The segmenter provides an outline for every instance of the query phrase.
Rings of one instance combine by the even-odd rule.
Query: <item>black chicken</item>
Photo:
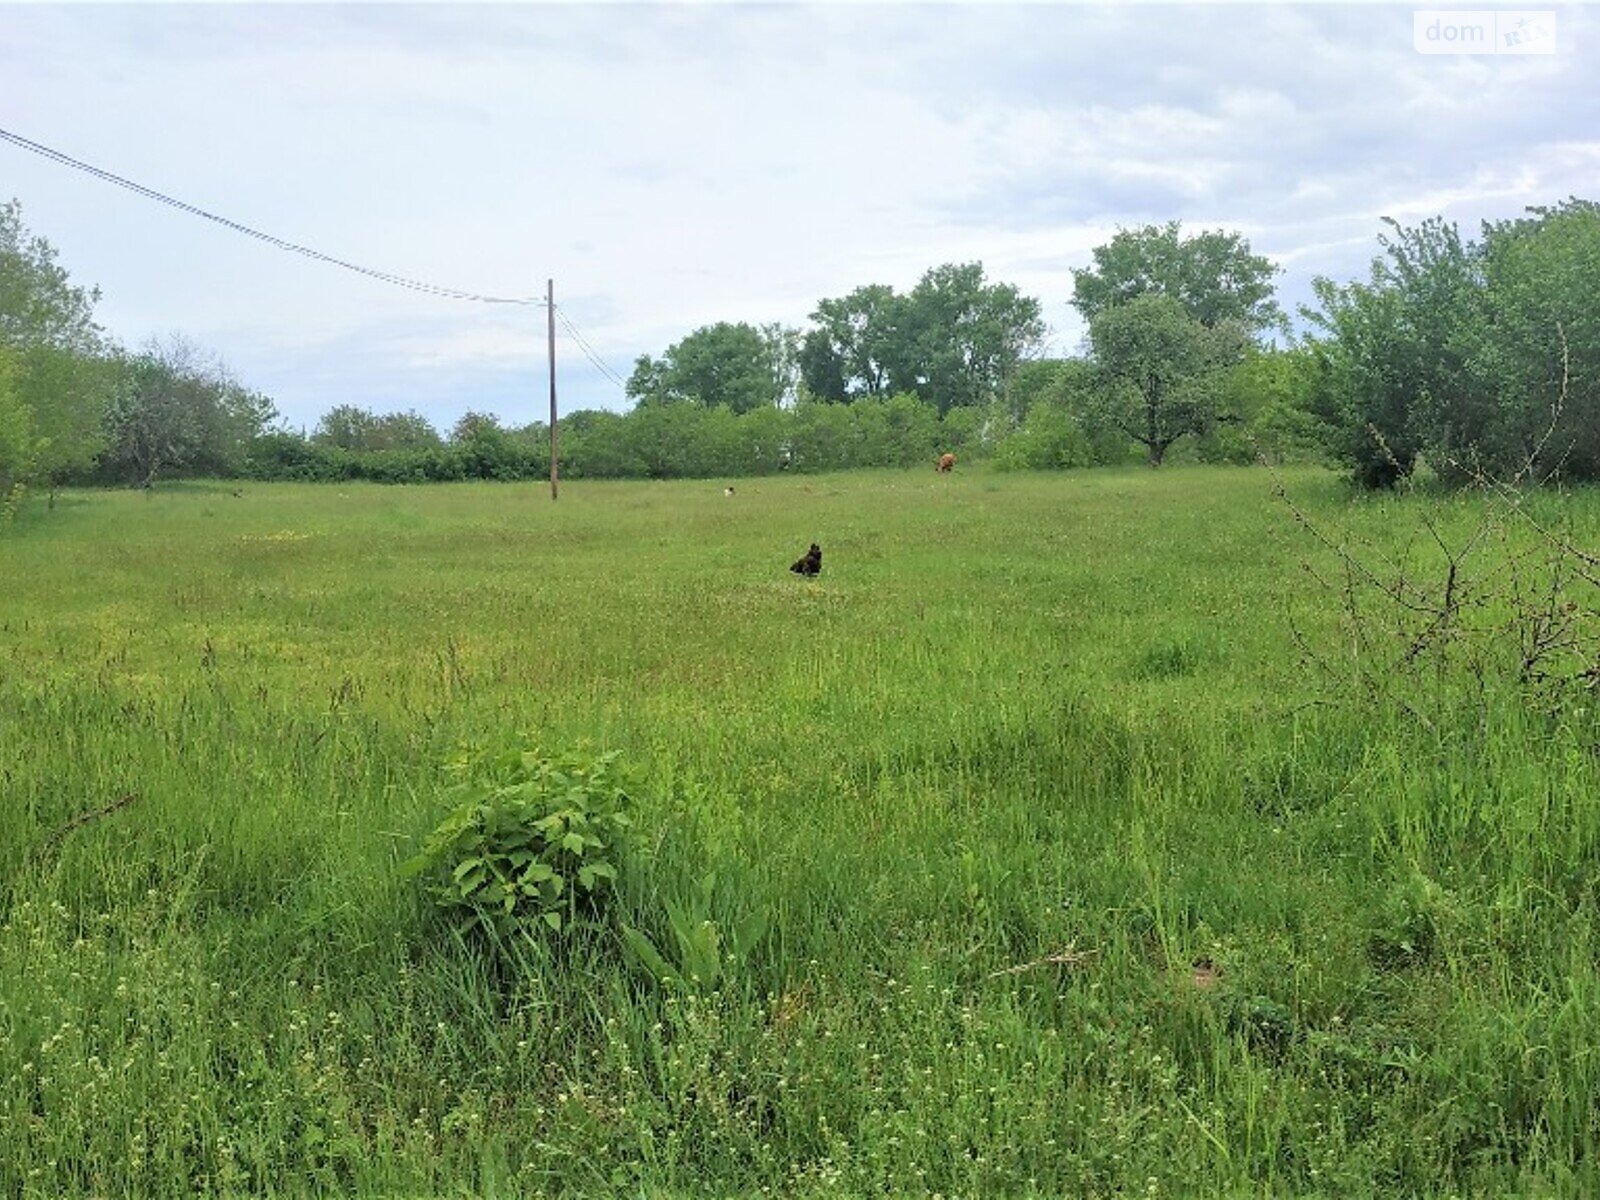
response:
[[[808,577],[816,576],[820,573],[822,562],[822,553],[818,544],[812,543],[807,553],[794,563],[790,568],[792,572]]]

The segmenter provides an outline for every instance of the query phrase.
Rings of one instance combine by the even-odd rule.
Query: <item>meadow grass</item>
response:
[[[1349,637],[1329,588],[1340,558],[1297,524],[1260,469],[1029,475],[880,472],[720,483],[570,483],[557,504],[533,486],[173,485],[151,493],[81,492],[22,511],[0,548],[0,1196],[379,1195],[1593,1195],[1600,1186],[1599,766],[1596,722],[1581,704],[1555,710],[1495,677],[1470,695],[1423,675],[1393,704],[1318,674],[1298,646],[1340,661]],[[516,737],[542,746],[616,748],[640,778],[638,834],[617,893],[618,916],[670,946],[669,904],[726,929],[765,913],[766,937],[704,987],[658,987],[603,922],[551,944],[493,945],[454,933],[400,867],[444,813],[442,763],[463,746]],[[1462,537],[1483,518],[1475,500],[1421,496],[1358,500],[1327,473],[1296,469],[1284,481],[1301,510],[1342,537],[1432,570],[1420,518]],[[1561,510],[1585,545],[1600,544],[1600,500],[1579,495]],[[816,582],[785,568],[814,539],[826,557]]]

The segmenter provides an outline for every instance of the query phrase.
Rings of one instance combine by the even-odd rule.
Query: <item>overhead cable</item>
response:
[[[270,245],[400,287],[439,297],[490,304],[543,307],[547,301],[539,297],[501,297],[446,287],[366,267],[272,235],[226,218],[72,157],[60,151],[0,128],[0,139],[55,162],[83,172],[194,216],[200,217]]]

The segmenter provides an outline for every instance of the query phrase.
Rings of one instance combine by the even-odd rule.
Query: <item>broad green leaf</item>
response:
[[[625,948],[645,970],[661,983],[670,984],[679,982],[679,977],[666,961],[652,941],[640,931],[624,924],[621,930]]]

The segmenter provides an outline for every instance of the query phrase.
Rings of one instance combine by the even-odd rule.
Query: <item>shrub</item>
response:
[[[405,868],[408,874],[426,876],[433,901],[466,929],[480,928],[498,935],[550,936],[596,916],[611,893],[631,822],[632,801],[613,753],[548,755],[538,749],[510,748],[463,756],[448,766],[455,780],[446,793],[455,806]]]

